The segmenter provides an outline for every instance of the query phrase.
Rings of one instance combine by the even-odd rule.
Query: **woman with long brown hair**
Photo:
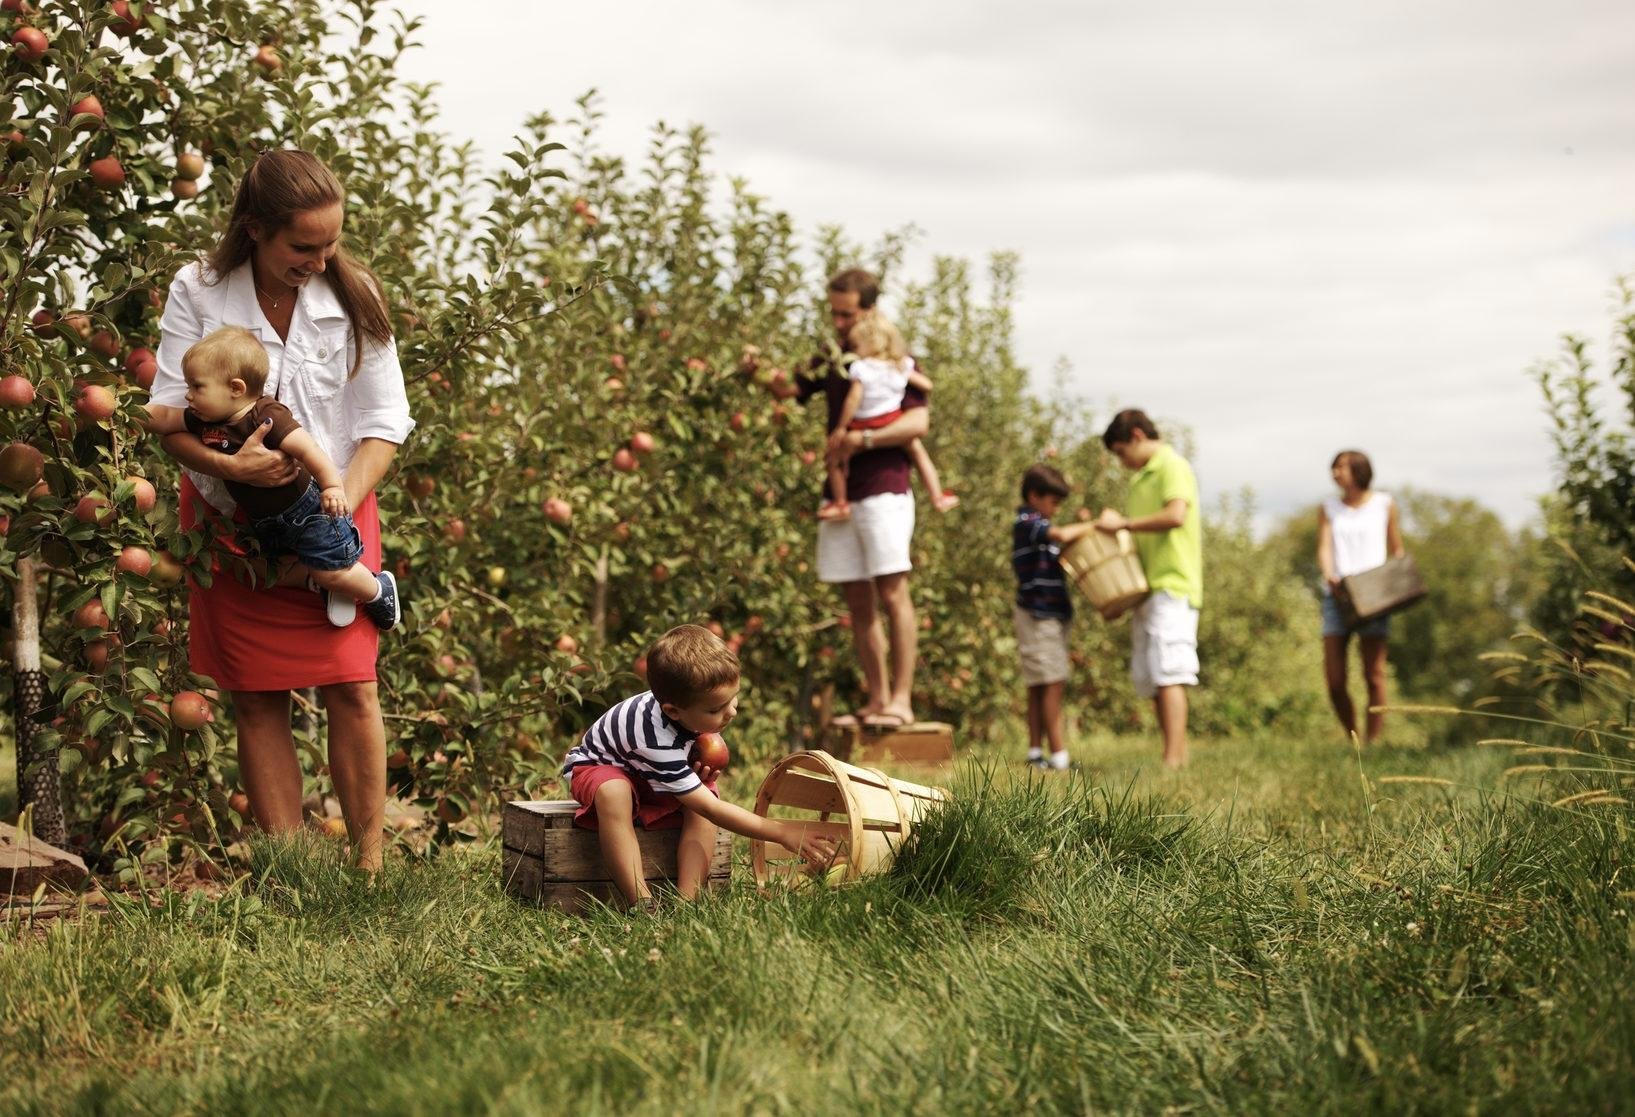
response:
[[[264,392],[279,399],[342,471],[344,487],[370,570],[381,569],[380,526],[374,490],[412,426],[382,286],[368,268],[342,248],[345,190],[327,166],[304,150],[279,150],[261,154],[243,175],[222,239],[207,257],[182,269],[171,285],[161,324],[158,370],[149,402],[172,407],[187,406],[181,358],[190,346],[221,325],[241,326],[255,333],[266,349],[270,368]],[[359,866],[380,867],[385,789],[385,733],[376,682],[377,628],[340,605],[327,607],[297,566],[271,588],[257,588],[236,576],[241,564],[217,562],[209,587],[190,580],[190,666],[230,693],[237,725],[240,774],[258,825],[272,833],[301,825],[302,779],[291,732],[291,690],[317,686],[327,713],[330,771]],[[262,487],[288,482],[297,468],[287,456],[264,446],[260,430],[234,454],[219,453],[187,433],[167,436],[165,449],[184,466],[179,516],[184,530],[208,524],[223,548],[243,555],[242,517],[223,482],[228,479]]]
[[[1333,593],[1342,578],[1381,566],[1389,559],[1406,554],[1399,527],[1397,505],[1390,495],[1372,490],[1373,470],[1369,458],[1358,450],[1344,450],[1331,462],[1331,475],[1340,495],[1326,499],[1319,508],[1317,559],[1323,579],[1322,617],[1325,681],[1336,716],[1349,736],[1357,734],[1357,715],[1347,684],[1347,648],[1351,635],[1358,635],[1368,704],[1364,740],[1373,744],[1383,731],[1383,707],[1386,701],[1388,618],[1382,617],[1351,628],[1346,624]]]

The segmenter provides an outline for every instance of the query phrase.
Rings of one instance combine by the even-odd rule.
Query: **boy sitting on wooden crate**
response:
[[[827,866],[836,853],[833,841],[796,823],[765,818],[719,799],[714,786],[720,770],[706,766],[694,753],[700,736],[718,733],[735,717],[740,673],[736,655],[723,641],[703,627],[689,624],[667,631],[646,654],[649,691],[621,701],[599,718],[566,757],[561,771],[579,805],[575,825],[597,830],[605,865],[629,905],[650,908],[654,903],[645,881],[635,829],[681,828],[676,885],[682,899],[695,899],[707,872],[718,826],[749,837],[781,844],[819,866]]]

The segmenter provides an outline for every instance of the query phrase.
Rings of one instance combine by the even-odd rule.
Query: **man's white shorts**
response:
[[[1199,660],[1197,648],[1198,610],[1184,597],[1165,591],[1159,591],[1148,597],[1134,612],[1132,620],[1132,654],[1131,671],[1135,691],[1143,697],[1153,697],[1158,688],[1173,685],[1194,685],[1198,683]]]
[[[842,521],[820,521],[818,529],[817,574],[820,581],[827,583],[857,582],[911,570],[910,548],[915,518],[915,504],[911,494],[885,493],[852,503],[850,519]]]

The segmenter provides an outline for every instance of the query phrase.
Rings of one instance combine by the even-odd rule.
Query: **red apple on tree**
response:
[[[122,37],[129,37],[135,34],[141,27],[141,22],[131,14],[129,0],[115,0],[109,6],[115,18],[108,27]]]
[[[610,364],[614,369],[623,372],[626,367],[626,361],[622,354],[615,353],[610,358]]]
[[[36,396],[34,385],[24,376],[13,374],[0,379],[0,406],[9,409],[20,409],[32,405]]]
[[[147,549],[133,545],[124,546],[115,564],[115,570],[146,578],[153,568],[153,557]]]
[[[111,622],[100,601],[94,598],[75,610],[72,621],[76,629],[85,629],[90,628],[106,632],[111,626]]]
[[[199,184],[195,180],[183,178],[172,179],[170,190],[173,197],[179,201],[190,200],[196,197],[200,191]]]
[[[638,431],[630,438],[629,447],[632,452],[638,455],[650,454],[656,447],[656,441],[653,435],[644,431]]]
[[[117,334],[105,329],[100,329],[93,333],[88,343],[88,348],[94,353],[105,358],[111,359],[118,356],[120,348],[120,340]]]
[[[69,109],[70,120],[81,117],[89,117],[95,119],[78,121],[74,126],[78,130],[92,130],[105,122],[105,114],[99,99],[93,95],[87,95],[74,102]]]
[[[573,654],[577,652],[578,648],[578,642],[571,634],[562,634],[557,639],[554,645],[557,651],[566,654]]]
[[[195,152],[182,152],[177,156],[175,174],[176,179],[192,181],[201,177],[205,169],[205,163],[203,157]]]
[[[282,60],[276,48],[270,44],[264,44],[258,49],[253,57],[252,62],[263,74],[269,76],[278,72],[282,66]]]
[[[125,479],[132,485],[131,497],[138,511],[144,513],[151,511],[156,506],[157,500],[156,491],[151,483],[141,476],[130,476]]]
[[[93,384],[83,384],[75,397],[74,409],[82,418],[94,422],[98,422],[108,419],[115,413],[117,406],[116,396],[106,386]]]
[[[105,525],[115,517],[115,510],[110,502],[102,497],[88,494],[81,497],[74,508],[74,517],[83,523]]]
[[[652,580],[656,583],[662,584],[668,580],[670,576],[670,569],[663,563],[655,563],[651,568],[651,574]]]
[[[206,699],[196,691],[184,690],[175,695],[168,706],[172,723],[185,731],[192,731],[200,728],[211,719],[210,705]]]
[[[93,182],[99,187],[105,189],[116,189],[125,183],[125,170],[117,157],[110,155],[91,161],[88,165],[88,171]]]
[[[735,432],[742,432],[746,427],[748,420],[744,412],[734,412],[729,420],[729,428]]]
[[[566,525],[571,521],[573,512],[572,506],[566,501],[560,498],[552,497],[545,500],[542,507],[544,514],[548,520],[559,525]]]
[[[17,57],[26,62],[38,61],[49,50],[49,39],[42,31],[32,27],[23,27],[14,32],[11,39]]]
[[[639,467],[639,463],[635,456],[628,449],[621,447],[613,455],[611,461],[612,468],[621,472],[635,472]]]
[[[0,481],[17,492],[27,492],[36,486],[43,476],[44,458],[40,451],[27,443],[13,442],[0,449]]]
[[[467,529],[463,520],[457,517],[449,520],[445,529],[447,535],[450,541],[457,543],[463,542],[467,535]]]

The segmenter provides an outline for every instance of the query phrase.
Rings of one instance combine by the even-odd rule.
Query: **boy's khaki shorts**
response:
[[[1013,614],[1024,684],[1030,687],[1062,682],[1067,679],[1069,671],[1068,642],[1068,622],[1058,618],[1039,617],[1016,605]]]

